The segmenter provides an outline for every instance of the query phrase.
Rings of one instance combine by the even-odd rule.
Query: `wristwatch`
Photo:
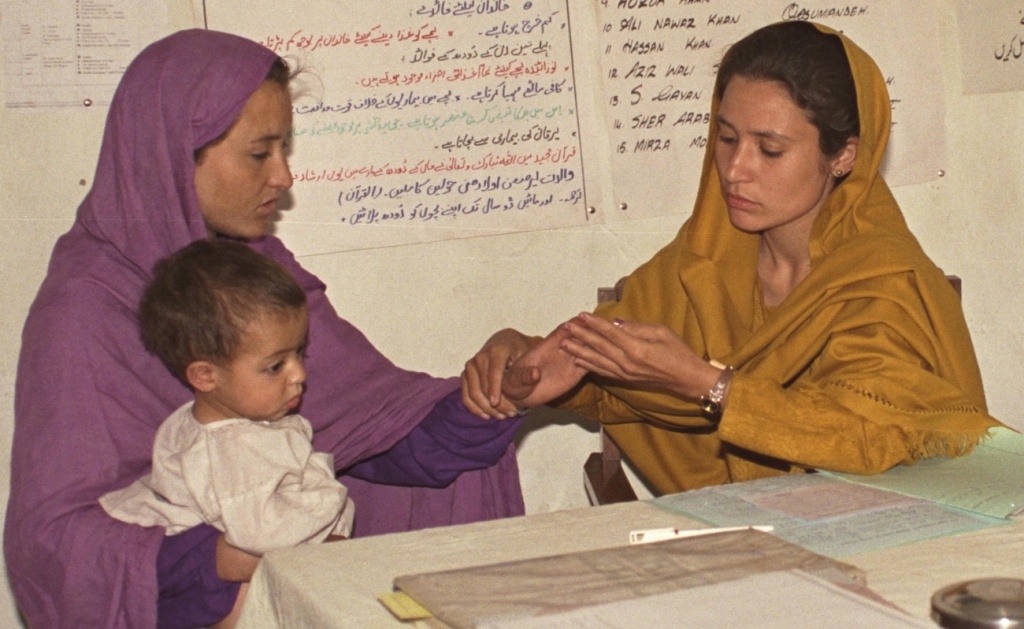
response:
[[[705,414],[714,416],[720,414],[722,409],[722,402],[725,392],[734,373],[734,368],[729,366],[721,366],[722,370],[717,380],[707,394],[700,399],[700,405]],[[721,365],[712,360],[712,365],[719,366]]]

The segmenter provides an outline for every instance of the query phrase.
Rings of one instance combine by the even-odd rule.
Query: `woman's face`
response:
[[[791,98],[786,88],[775,82],[734,76],[729,82],[721,100],[718,116],[719,134],[714,150],[715,163],[732,224],[742,231],[753,233],[777,232],[781,234],[796,230],[809,238],[814,219],[827,196],[834,186],[833,171],[850,171],[856,152],[856,141],[852,140],[835,158],[828,158],[820,152],[818,130]]]
[[[225,134],[202,149],[197,160],[195,182],[201,211],[209,233],[249,239],[261,237],[269,233],[281,193],[292,186],[292,177],[287,161],[292,121],[290,96],[286,87],[272,81],[264,81],[249,99],[233,124]]]

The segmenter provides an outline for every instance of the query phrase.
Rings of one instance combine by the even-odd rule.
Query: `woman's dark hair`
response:
[[[288,86],[293,74],[286,62],[282,58],[277,58],[271,66],[267,74],[266,79],[286,87]]]
[[[776,82],[785,86],[796,105],[806,113],[810,121],[819,130],[821,151],[826,157],[834,156],[843,148],[850,137],[859,136],[859,119],[855,86],[846,52],[839,37],[819,31],[815,26],[806,22],[795,21],[775,23],[757,30],[732,45],[724,55],[716,80],[715,93],[721,99],[731,79],[736,76]]]
[[[194,242],[155,264],[153,278],[145,289],[139,308],[140,333],[144,346],[163,361],[172,373],[182,378],[188,365],[197,360],[207,360],[219,364],[230,361],[241,344],[245,328],[251,323],[265,316],[290,317],[301,313],[306,303],[305,293],[288,271],[278,263],[238,242],[221,239],[203,240]]]

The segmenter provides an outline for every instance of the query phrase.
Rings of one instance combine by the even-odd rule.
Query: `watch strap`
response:
[[[716,416],[720,414],[722,409],[722,402],[727,388],[735,371],[733,367],[722,365],[713,360],[709,362],[714,366],[721,366],[722,370],[718,378],[707,394],[700,398],[700,405],[705,414],[712,416]]]

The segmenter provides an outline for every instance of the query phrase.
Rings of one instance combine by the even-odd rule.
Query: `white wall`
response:
[[[544,333],[569,316],[594,305],[597,286],[608,285],[646,259],[673,236],[689,208],[682,208],[676,217],[608,226],[597,226],[316,256],[302,262],[327,282],[336,309],[362,329],[396,364],[441,375],[457,375],[465,361],[493,331],[510,324],[532,333]],[[1018,381],[1024,358],[1024,335],[1017,323],[1024,320],[1024,297],[1018,291],[1024,263],[1016,253],[1024,243],[1024,97],[1020,93],[962,96],[953,0],[941,0],[942,38],[934,50],[942,57],[943,77],[936,77],[935,94],[946,96],[949,158],[944,177],[935,182],[895,189],[913,230],[940,267],[963,278],[964,310],[974,337],[992,413],[1010,425],[1024,427],[1024,391]],[[5,151],[0,171],[4,201],[0,210],[0,268],[4,299],[0,319],[0,499],[6,504],[13,416],[14,376],[22,323],[44,273],[52,243],[69,225],[91,179],[102,128],[102,114],[25,114],[0,110],[0,133]],[[597,433],[564,414],[542,411],[528,421],[532,430],[521,437],[520,462],[528,511],[535,512],[585,505],[581,466],[588,452],[598,447]],[[4,574],[0,576],[0,627],[18,623]]]

